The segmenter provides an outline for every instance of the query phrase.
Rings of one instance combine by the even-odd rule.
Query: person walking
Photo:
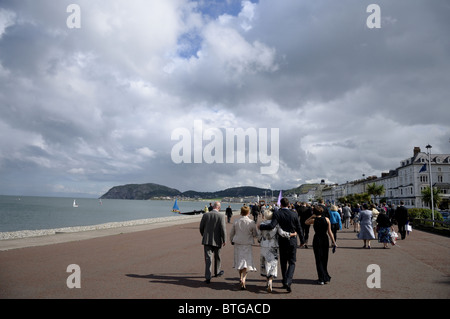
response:
[[[400,232],[401,238],[403,241],[406,237],[406,225],[408,221],[408,211],[406,207],[404,206],[404,202],[402,201],[401,200],[400,205],[396,210],[395,213],[395,217],[394,217],[397,223],[398,229],[399,234]]]
[[[272,280],[277,277],[278,269],[278,252],[279,254],[278,236],[287,238],[296,236],[297,232],[289,233],[282,230],[278,224],[276,227],[271,230],[263,230],[259,231],[260,253],[260,265],[261,276],[266,277],[266,285],[268,292],[272,292],[273,286]],[[261,224],[269,224],[271,221],[273,216],[273,212],[269,209],[263,209],[263,220]]]
[[[350,204],[346,204],[345,206],[344,204],[343,211],[344,227],[347,229],[349,229],[350,225],[351,211],[351,206]]]
[[[329,251],[329,241],[328,237],[331,239],[333,247],[337,247],[332,231],[331,227],[331,223],[329,219],[323,215],[323,208],[318,205],[314,206],[313,215],[305,222],[308,224],[313,226],[315,233],[313,239],[313,249],[315,258],[317,274],[318,274],[318,284],[322,285],[326,283],[330,282],[331,278],[327,270]],[[332,209],[330,213],[331,215]]]
[[[215,277],[221,276],[225,272],[221,268],[221,248],[225,246],[227,237],[226,230],[225,215],[220,212],[221,205],[220,202],[215,202],[211,211],[204,213],[201,220],[199,229],[202,236],[202,243],[204,247],[205,267],[205,282],[209,285],[212,275],[212,270],[213,258],[214,260],[214,273]]]
[[[255,202],[251,207],[251,212],[255,223],[257,222],[258,216],[260,213],[260,208],[258,204],[258,203]]]
[[[391,238],[392,224],[385,210],[383,209],[382,209],[376,220],[378,229],[378,242],[383,243],[383,248],[386,249],[388,248],[388,244],[392,242]]]
[[[319,199],[318,204],[320,206],[323,208],[323,213],[322,213],[325,217],[329,218],[330,216],[330,214],[328,208],[324,203],[324,200],[323,199]]]
[[[352,211],[353,213],[352,217],[352,221],[354,228],[354,232],[358,232],[359,234],[360,228],[360,205],[358,204],[356,204],[353,209]]]
[[[282,230],[290,233],[297,232],[301,243],[300,247],[304,246],[304,239],[302,230],[297,213],[288,209],[289,205],[289,200],[285,198],[280,199],[281,209],[275,211],[274,215],[270,224],[260,224],[260,230],[270,230],[274,228],[279,224]],[[295,270],[297,247],[297,236],[286,238],[280,236],[279,239],[280,259],[280,263],[282,275],[282,280],[283,288],[287,289],[288,292],[292,292],[291,287],[293,276]]]
[[[333,234],[335,242],[337,239],[337,231],[342,229],[342,225],[341,218],[340,214],[338,213],[338,209],[335,205],[331,205],[329,215],[330,213],[330,217],[329,220],[331,224],[331,230]]]
[[[300,222],[303,232],[305,244],[304,243],[304,248],[308,248],[308,244],[309,236],[310,225],[305,224],[305,222],[312,214],[312,210],[311,206],[307,203],[303,202],[298,208],[297,211],[299,216]]]
[[[253,261],[252,245],[254,242],[253,238],[258,236],[258,233],[255,222],[249,218],[250,208],[247,206],[241,208],[240,218],[234,221],[230,234],[230,239],[233,246],[234,244],[234,268],[239,270],[241,289],[246,289],[246,281],[247,273],[251,271],[256,271]]]
[[[227,222],[230,223],[232,215],[233,215],[232,210],[230,205],[229,205],[226,210]]]
[[[370,208],[372,212],[372,224],[374,232],[375,238],[376,240],[377,236],[377,218],[380,213],[380,212],[374,204],[371,204]]]
[[[375,236],[373,231],[372,216],[372,212],[369,208],[368,204],[364,203],[366,204],[363,204],[363,209],[359,214],[360,231],[358,234],[358,238],[363,240],[364,244],[363,248],[367,248],[369,249],[371,248],[370,243],[371,240],[375,239]]]

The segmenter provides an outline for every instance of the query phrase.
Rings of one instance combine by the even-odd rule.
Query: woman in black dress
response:
[[[331,239],[333,244],[333,250],[337,246],[331,229],[330,220],[326,217],[322,216],[323,210],[321,206],[316,205],[314,208],[313,214],[305,223],[309,225],[313,225],[315,233],[313,240],[313,249],[315,257],[316,265],[318,276],[318,283],[321,285],[330,281],[331,279],[327,269],[329,250],[329,242],[328,235]]]

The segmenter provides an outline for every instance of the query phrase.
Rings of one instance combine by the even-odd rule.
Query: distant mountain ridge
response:
[[[230,188],[215,192],[199,192],[192,190],[182,192],[176,189],[161,185],[152,183],[147,183],[143,184],[131,184],[116,186],[112,187],[110,190],[100,197],[102,199],[120,199],[145,200],[157,197],[172,197],[181,196],[193,198],[216,198],[231,197],[262,196],[265,192],[269,195],[279,196],[278,195],[279,190],[273,190],[249,186],[242,186]],[[314,187],[318,184],[305,184],[295,188],[287,190],[283,190],[283,195],[298,194],[305,193],[312,187]]]

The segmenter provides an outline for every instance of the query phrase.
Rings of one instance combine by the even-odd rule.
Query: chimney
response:
[[[421,151],[420,147],[414,147],[414,157],[416,157]]]

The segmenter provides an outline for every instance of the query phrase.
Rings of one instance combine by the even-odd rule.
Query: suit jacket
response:
[[[270,230],[276,227],[277,224],[279,224],[282,230],[290,233],[297,232],[297,236],[299,237],[301,244],[304,244],[304,240],[303,231],[300,225],[299,219],[297,213],[286,208],[282,208],[275,212],[273,216],[272,220],[270,224],[261,224],[260,227],[261,230]],[[289,241],[291,245],[297,246],[297,237],[284,238],[279,235],[279,241],[280,245],[283,241]]]
[[[402,205],[396,209],[395,216],[395,218],[399,225],[405,225],[408,220],[408,212],[406,207]]]
[[[226,242],[226,228],[225,215],[221,213],[216,210],[212,210],[212,211],[205,213],[202,218],[200,224],[200,232],[202,236],[202,244],[205,245],[220,247]]]

